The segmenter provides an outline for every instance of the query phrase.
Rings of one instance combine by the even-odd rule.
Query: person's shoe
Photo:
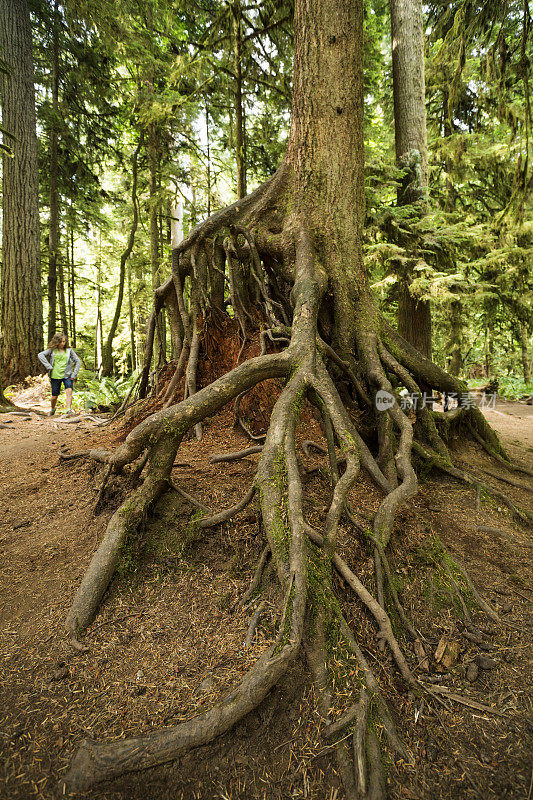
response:
[[[51,417],[55,415],[56,411],[56,409],[55,408],[50,410],[49,415]]]

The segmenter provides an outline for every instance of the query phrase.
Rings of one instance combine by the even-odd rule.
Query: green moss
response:
[[[119,558],[116,569],[116,572],[119,578],[129,578],[137,572],[139,561],[139,541],[138,532],[136,527],[132,527],[128,531],[120,549]]]
[[[458,599],[449,572],[451,574],[460,591],[467,609],[473,610],[478,607],[477,603],[460,568],[444,547],[438,536],[432,533],[415,552],[418,561],[434,568],[431,572],[427,571],[425,579],[422,584],[422,591],[429,605],[436,610],[443,608],[452,608],[459,615],[463,615],[463,609]]]
[[[292,626],[292,620],[294,601],[294,583],[292,584],[286,606],[285,614],[283,622],[283,630],[280,639],[275,649],[275,654],[279,654],[285,645],[289,642]]]

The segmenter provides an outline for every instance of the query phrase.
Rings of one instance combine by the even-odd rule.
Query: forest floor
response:
[[[91,650],[79,653],[69,646],[62,626],[68,607],[98,541],[124,490],[118,486],[101,514],[93,515],[100,471],[86,460],[60,461],[59,452],[71,453],[91,447],[114,447],[124,436],[122,428],[96,427],[90,420],[0,415],[0,797],[15,800],[57,797],[57,785],[82,738],[119,738],[183,720],[208,706],[252,664],[274,634],[274,605],[268,607],[251,648],[242,649],[252,609],[234,610],[234,602],[246,589],[263,545],[253,506],[227,525],[198,535],[190,524],[191,506],[174,492],[157,504],[140,540],[127,545],[120,570],[86,639]],[[374,668],[404,738],[415,756],[413,765],[387,759],[388,793],[395,800],[515,799],[532,798],[531,642],[533,538],[530,531],[513,523],[507,511],[485,496],[478,511],[474,491],[435,472],[421,481],[419,493],[398,518],[391,550],[405,608],[435,649],[442,635],[461,644],[458,659],[446,672],[430,657],[430,669],[441,685],[493,711],[472,708],[443,699],[443,705],[426,702],[405,691],[386,653],[381,653],[371,624],[353,596],[339,587],[348,618]],[[255,711],[229,732],[178,761],[95,788],[84,796],[95,800],[267,800],[297,798],[332,800],[344,796],[319,728],[313,693],[302,661]],[[258,456],[217,466],[208,463],[211,454],[243,448],[243,441],[224,412],[206,423],[203,443],[187,440],[179,450],[173,477],[186,490],[216,510],[236,502],[250,486]],[[468,569],[476,585],[505,620],[500,626],[473,612],[486,634],[496,666],[480,672],[473,684],[466,679],[466,666],[483,651],[464,637],[453,599],[432,575],[431,542],[435,533]],[[517,403],[501,403],[485,413],[515,462],[533,467],[533,407]],[[453,442],[455,460],[526,508],[533,507],[533,479],[512,473],[528,489],[507,485],[496,476],[512,476],[473,444]],[[372,588],[372,571],[368,553],[350,530],[341,528],[340,553]],[[354,506],[370,518],[381,497],[364,472],[351,493]],[[322,514],[331,490],[319,476],[308,479],[310,517]],[[48,410],[42,382],[13,398],[20,405]],[[318,441],[319,430],[311,421],[299,437]],[[319,455],[303,460],[307,467],[322,462]]]

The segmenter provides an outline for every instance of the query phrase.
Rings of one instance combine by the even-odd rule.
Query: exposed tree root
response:
[[[270,545],[266,545],[262,552],[257,564],[253,577],[248,588],[236,605],[243,607],[252,599],[260,587],[266,567],[271,555]]]
[[[432,465],[450,476],[475,488],[477,492],[484,492],[503,503],[511,512],[514,519],[527,524],[533,523],[533,514],[518,507],[503,493],[466,472],[454,466],[446,460],[444,460],[428,448],[420,444],[415,442],[414,445],[416,452]]]
[[[221,454],[213,456],[209,459],[210,463],[216,463],[231,462],[245,458],[250,455],[261,452],[263,448],[262,445],[256,445],[243,449],[243,450],[225,454]]]
[[[59,452],[59,456],[60,460],[65,461],[74,460],[82,458],[88,458],[106,464],[108,461],[111,454],[110,451],[99,448],[97,449],[92,449],[70,454]]]
[[[246,636],[243,645],[243,649],[249,648],[252,644],[254,636],[262,614],[266,606],[266,601],[261,601],[256,610],[250,622]]]
[[[393,629],[385,604],[389,596],[406,631],[420,648],[422,637],[407,617],[396,591],[387,552],[398,510],[418,491],[413,451],[449,474],[476,486],[485,486],[454,466],[439,428],[443,422],[419,402],[415,425],[394,399],[398,383],[420,398],[429,386],[442,391],[461,391],[464,386],[419,355],[385,324],[366,291],[340,279],[311,234],[304,215],[296,216],[288,210],[291,175],[285,163],[273,178],[248,197],[214,215],[192,231],[173,253],[172,277],[156,290],[144,364],[139,380],[139,397],[146,395],[157,314],[166,302],[179,309],[181,350],[173,377],[161,397],[163,408],[140,423],[115,452],[104,456],[107,478],[138,460],[136,479],[147,464],[144,481],[116,511],[82,581],[67,618],[67,629],[74,640],[90,623],[114,572],[125,537],[135,534],[152,504],[170,487],[203,513],[194,523],[201,529],[220,525],[244,509],[257,492],[266,542],[251,582],[238,605],[245,606],[259,592],[266,570],[274,569],[284,599],[276,638],[227,697],[192,720],[136,738],[107,743],[83,742],[64,781],[69,789],[83,789],[126,772],[164,763],[222,734],[260,703],[305,647],[327,736],[332,740],[348,798],[383,798],[385,788],[376,724],[383,726],[389,746],[405,760],[410,757],[398,735],[376,679],[347,622],[333,588],[334,569],[377,623],[377,637],[388,646],[401,677],[410,688],[420,690]],[[238,504],[216,513],[171,481],[171,471],[184,434],[193,429],[201,440],[203,423],[232,401],[239,427],[262,444],[210,458],[212,463],[228,462],[259,453],[257,472],[248,492]],[[295,433],[303,405],[308,402],[318,408],[327,446],[303,443],[307,456],[312,448],[327,455],[332,496],[320,533],[308,524],[304,514],[304,494]],[[219,275],[228,271],[231,307],[240,330],[240,347],[233,370],[200,387],[202,327],[211,313],[224,314]],[[337,553],[337,534],[343,517],[365,534],[375,556],[377,599]],[[357,663],[357,702],[336,721],[339,708],[326,678],[335,648]],[[241,397],[272,377],[281,381],[265,436],[253,434],[241,410]],[[349,493],[363,468],[384,494],[370,530],[350,504]],[[506,457],[490,429],[472,410],[469,420],[473,430],[507,465]],[[370,430],[377,432],[378,452],[375,456],[353,422],[364,416],[372,419]],[[495,613],[476,592],[465,571],[458,567],[474,598],[493,620]],[[265,603],[261,600],[250,624],[244,646],[250,645]],[[259,340],[261,354],[239,363],[247,345]],[[393,400],[385,411],[376,410],[376,393],[388,393]],[[467,619],[467,611],[457,577],[446,565]],[[173,403],[183,378],[184,398]],[[521,520],[528,517],[510,504]],[[105,478],[98,499],[104,499]]]

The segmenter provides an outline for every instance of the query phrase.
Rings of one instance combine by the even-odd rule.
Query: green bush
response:
[[[77,409],[88,408],[115,408],[122,402],[138,376],[138,371],[127,377],[114,380],[108,376],[101,379],[93,377],[87,370],[81,370],[74,396],[73,404]]]

